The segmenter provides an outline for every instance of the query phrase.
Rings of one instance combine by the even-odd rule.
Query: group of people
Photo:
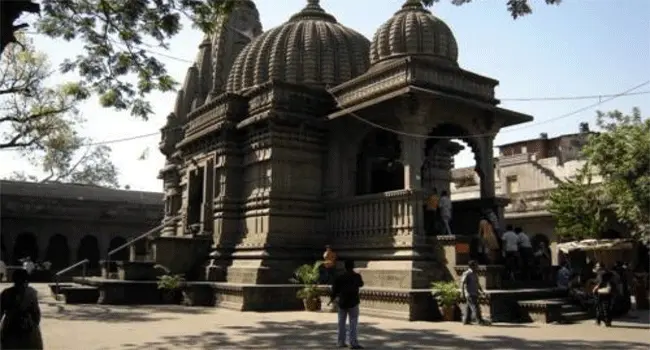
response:
[[[451,199],[448,191],[444,190],[438,195],[437,189],[433,188],[428,198],[426,205],[426,214],[428,218],[426,221],[427,225],[426,230],[429,232],[441,232],[445,235],[452,235],[451,224],[453,208]]]
[[[610,327],[614,318],[627,314],[631,308],[631,294],[630,281],[628,277],[629,272],[626,264],[618,261],[612,269],[601,263],[589,264],[579,273],[575,273],[568,262],[563,261],[557,275],[557,286],[568,290],[570,296],[586,309],[594,308],[596,316],[596,324]]]
[[[480,256],[489,264],[503,264],[505,267],[505,277],[511,280],[523,279],[526,280],[537,278],[544,280],[548,280],[550,276],[552,262],[550,250],[545,242],[539,242],[537,247],[534,247],[529,237],[521,227],[514,227],[509,224],[501,234],[498,229],[495,229],[495,219],[491,219],[486,213],[479,223],[479,235],[480,239],[479,250]]]

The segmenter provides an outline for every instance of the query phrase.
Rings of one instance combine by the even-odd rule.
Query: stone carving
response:
[[[457,63],[457,43],[449,27],[414,0],[408,0],[400,10],[376,32],[372,43],[325,12],[316,0],[308,0],[306,7],[281,25],[262,34],[258,14],[251,0],[242,0],[227,22],[222,17],[215,32],[200,44],[196,65],[190,68],[173,113],[163,131],[161,150],[168,159],[162,173],[168,200],[180,199],[176,212],[187,214],[201,202],[203,232],[211,232],[228,283],[286,283],[287,274],[303,262],[314,260],[324,244],[331,243],[343,260],[348,256],[373,266],[366,270],[371,285],[381,284],[387,291],[374,291],[363,294],[373,309],[411,315],[408,308],[425,301],[408,290],[428,286],[432,279],[449,275],[442,262],[456,263],[449,253],[457,237],[429,239],[423,228],[426,188],[450,189],[452,158],[461,148],[444,137],[463,138],[474,151],[480,173],[492,165],[492,139],[475,136],[483,130],[496,130],[507,119],[495,109],[494,89],[498,81],[462,70]],[[239,290],[219,287],[225,303],[246,303]],[[489,197],[495,179],[482,175],[481,194]],[[190,232],[186,218],[172,225],[175,234],[186,235]],[[388,152],[378,152],[378,145],[397,145]],[[189,175],[200,168],[205,176]],[[361,188],[368,194],[354,195]],[[509,123],[517,119],[509,114]],[[374,137],[375,143],[364,142]]]

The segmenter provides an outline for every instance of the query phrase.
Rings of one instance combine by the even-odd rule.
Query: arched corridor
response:
[[[27,257],[30,257],[32,261],[37,261],[39,257],[39,249],[37,239],[35,235],[29,232],[26,232],[19,234],[15,241],[14,246],[12,257],[12,264],[20,264],[20,259]]]
[[[357,157],[356,188],[356,194],[360,195],[385,192],[404,188],[404,170],[401,158],[401,145],[398,137],[396,134],[380,129],[373,129],[369,134],[365,136],[360,145]]]
[[[120,236],[116,236],[110,241],[109,246],[107,253],[127,243],[126,239]],[[109,258],[114,261],[124,261],[128,260],[129,256],[129,249],[125,248],[117,252]]]
[[[67,238],[60,234],[54,234],[49,240],[47,248],[46,253],[45,261],[49,261],[52,265],[52,270],[57,271],[69,266],[70,262],[70,250]]]
[[[89,235],[85,235],[81,240],[77,252],[77,261],[80,261],[84,259],[89,259],[88,268],[95,268],[99,266],[100,254],[99,243],[96,237]]]

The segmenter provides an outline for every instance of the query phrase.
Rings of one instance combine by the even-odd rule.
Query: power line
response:
[[[631,93],[635,90],[646,85],[650,84],[650,80],[626,90],[618,94],[612,95],[608,98],[573,111],[553,118],[535,123],[525,124],[518,128],[508,129],[499,132],[503,133],[510,132],[532,127],[572,116],[581,112],[603,104],[619,97],[625,96]],[[350,113],[350,115],[363,122],[372,126],[394,133],[413,137],[429,139],[453,139],[459,137],[449,136],[433,136],[418,134],[407,133],[399,130],[395,130],[370,121],[358,116],[354,113]],[[154,132],[135,136],[110,140],[96,142],[88,144],[88,146],[104,145],[124,142],[160,135],[160,132]],[[467,137],[487,136],[487,134],[478,134],[476,135],[468,135]],[[182,126],[177,127],[182,129]]]
[[[498,132],[505,133],[525,129],[569,117],[584,111],[603,104],[619,97],[624,96],[641,87],[650,84],[650,80],[649,80],[610,97],[568,113],[563,114],[556,117],[538,122],[521,125],[519,128],[508,129]],[[353,112],[348,115],[350,115],[356,119],[373,127],[396,134],[404,136],[425,139],[456,139],[462,137],[471,137],[492,136],[498,134],[496,133],[467,135],[447,136],[432,136],[424,134],[410,133],[390,128],[376,123],[359,116]],[[340,103],[337,99],[337,104],[340,105]]]
[[[526,97],[504,98],[499,98],[500,101],[504,102],[508,101],[515,102],[549,101],[547,102],[556,101],[581,100],[586,100],[601,99],[622,96],[619,94],[613,94],[584,95],[547,96],[543,97]],[[138,48],[141,50],[156,55],[183,63],[194,64],[194,61],[179,57],[145,48]],[[632,96],[650,94],[650,90],[645,91],[640,91],[626,94],[625,96]],[[249,34],[240,31],[234,27],[228,26],[228,28],[250,38]],[[118,45],[124,45],[116,40],[108,38],[110,41]],[[27,34],[40,34],[36,32],[29,32],[28,30]],[[152,45],[144,45],[150,47]]]

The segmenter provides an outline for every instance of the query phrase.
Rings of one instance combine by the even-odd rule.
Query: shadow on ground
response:
[[[53,304],[42,312],[44,319],[75,321],[105,322],[114,323],[141,322],[152,322],[179,318],[175,315],[193,315],[209,312],[212,308],[185,307],[173,305],[141,306],[134,307],[122,306],[78,305]]]
[[[225,331],[237,330],[242,336],[233,337],[221,332],[206,332],[194,335],[168,336],[161,337],[161,341],[142,344],[122,344],[123,349],[133,350],[156,349],[160,350],[186,348],[197,349],[222,349],[226,348],[255,349],[321,349],[334,348],[333,340],[336,333],[336,326],[332,324],[325,325],[311,321],[298,321],[284,322],[262,321],[254,326],[223,327]],[[625,341],[590,341],[582,339],[570,340],[553,340],[537,341],[502,335],[497,336],[491,335],[484,336],[480,339],[466,339],[444,330],[382,329],[371,323],[363,323],[359,326],[362,333],[360,340],[367,349],[487,349],[515,349],[519,350],[578,349],[592,348],[601,350],[618,349],[648,349],[648,344]],[[577,337],[585,336],[578,333]]]

